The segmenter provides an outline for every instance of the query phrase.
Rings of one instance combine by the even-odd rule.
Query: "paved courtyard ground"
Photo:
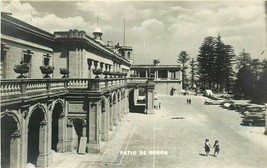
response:
[[[267,136],[263,135],[264,127],[249,127],[240,125],[241,119],[239,113],[221,108],[215,105],[203,105],[205,97],[197,96],[160,96],[156,103],[161,102],[161,109],[156,111],[156,115],[148,115],[137,113],[131,113],[123,118],[123,120],[120,124],[115,133],[112,134],[112,139],[103,145],[105,150],[102,154],[94,155],[93,154],[79,155],[75,153],[55,153],[54,164],[50,167],[59,168],[86,168],[96,168],[101,167],[114,168],[118,167],[123,168],[267,168]],[[221,150],[218,157],[213,157],[213,150],[208,157],[204,155],[204,141],[206,138],[210,139],[212,145],[217,138],[220,142]],[[190,97],[192,100],[192,105],[186,104],[186,99]]]

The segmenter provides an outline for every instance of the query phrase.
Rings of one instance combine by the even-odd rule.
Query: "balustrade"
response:
[[[141,79],[139,78],[128,79],[124,78],[116,78],[108,79],[110,78],[100,79],[77,79],[66,78],[62,79],[12,79],[14,80],[9,79],[5,79],[1,80],[0,90],[1,94],[2,101],[8,100],[12,100],[14,98],[23,98],[25,97],[30,98],[35,95],[40,95],[44,96],[51,93],[63,93],[64,91],[71,90],[71,92],[81,92],[81,90],[88,92],[93,91],[110,90],[126,86],[126,84],[132,83],[139,84],[144,84],[148,82],[148,78]]]

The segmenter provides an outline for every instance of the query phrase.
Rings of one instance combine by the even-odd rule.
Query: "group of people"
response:
[[[187,99],[187,104],[191,104],[191,99]]]
[[[204,146],[206,154],[206,156],[208,156],[211,148],[215,148],[214,149],[214,155],[216,158],[219,153],[220,149],[219,141],[217,140],[215,140],[213,147],[211,147],[210,142],[209,144],[209,139],[206,139],[205,142],[205,146]]]
[[[159,109],[160,111],[161,107],[161,104],[160,101],[158,105],[154,105],[155,110],[156,109]]]

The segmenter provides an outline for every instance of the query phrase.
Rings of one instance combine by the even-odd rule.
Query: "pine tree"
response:
[[[191,88],[194,88],[195,82],[196,71],[196,67],[197,65],[195,60],[193,59],[195,58],[192,58],[189,64],[190,66],[191,72],[190,70],[191,78]]]
[[[187,86],[186,85],[188,79],[187,78],[186,71],[188,68],[189,67],[185,64],[189,61],[190,58],[186,51],[181,51],[179,55],[178,56],[178,60],[177,58],[178,65],[181,69],[182,75],[182,87],[184,90]]]

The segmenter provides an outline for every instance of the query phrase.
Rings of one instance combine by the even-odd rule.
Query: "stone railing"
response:
[[[69,79],[7,79],[1,80],[0,89],[1,102],[3,103],[8,101],[26,99],[37,97],[47,96],[55,94],[64,94],[67,92],[90,92],[110,90],[125,86],[127,83],[125,78],[116,78],[108,79],[110,78],[100,79],[73,79],[67,78]]]

